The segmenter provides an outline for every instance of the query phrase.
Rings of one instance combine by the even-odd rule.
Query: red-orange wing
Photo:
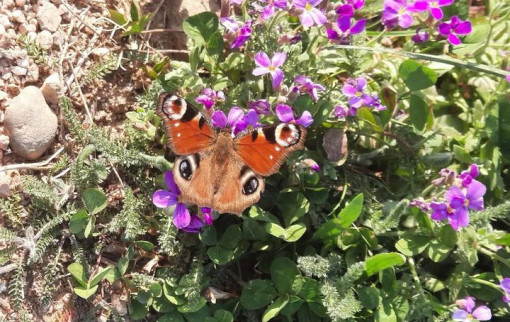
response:
[[[203,150],[209,147],[214,141],[216,134],[202,115],[190,104],[182,98],[170,93],[164,93],[159,96],[156,112],[163,120],[165,127],[165,131],[167,138],[167,146],[171,148],[177,155],[185,155],[195,153]]]
[[[292,152],[303,148],[306,135],[306,128],[297,124],[288,124],[282,123],[282,124],[263,127],[255,130],[235,140],[235,148],[237,153],[241,158],[253,171],[262,176],[268,176],[277,172],[288,156]]]

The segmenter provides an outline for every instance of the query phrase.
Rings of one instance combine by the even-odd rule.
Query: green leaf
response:
[[[363,205],[363,193],[359,193],[346,207],[344,207],[338,216],[340,226],[343,228],[346,228],[356,221],[359,216],[360,216]]]
[[[77,263],[72,263],[67,268],[70,274],[75,278],[78,283],[84,287],[88,286],[87,285],[87,280],[86,273],[83,266],[81,264]]]
[[[216,320],[216,322],[233,322],[234,320],[233,314],[230,312],[223,309],[220,309],[215,312],[214,317]]]
[[[400,65],[399,72],[400,76],[409,89],[413,91],[424,89],[429,87],[435,84],[437,80],[437,77],[434,71],[427,67],[415,61],[416,60],[409,59],[404,62]]]
[[[461,162],[466,163],[473,163],[473,161],[469,153],[465,148],[458,145],[455,145],[453,146],[454,158]]]
[[[278,314],[285,306],[289,301],[289,296],[290,295],[286,294],[284,295],[279,297],[272,303],[268,307],[265,311],[262,316],[262,322],[266,322],[278,315]]]
[[[129,262],[128,258],[124,257],[123,257],[121,258],[120,258],[117,264],[117,267],[121,275],[124,275],[127,270],[129,263]]]
[[[83,231],[87,225],[88,221],[88,215],[86,210],[84,209],[79,209],[72,217],[70,220],[69,226],[70,230],[73,234],[77,234]]]
[[[161,297],[162,293],[163,293],[162,288],[162,286],[157,282],[151,285],[149,289],[154,297]]]
[[[105,194],[99,189],[91,188],[87,188],[89,189],[84,190],[82,196],[82,200],[89,214],[92,215],[96,214],[106,208],[107,204],[107,198]]]
[[[224,42],[222,33],[220,31],[216,31],[216,32],[212,34],[206,46],[207,52],[208,54],[214,62],[216,65],[220,60],[221,55],[223,52]]]
[[[420,96],[412,94],[410,100],[410,120],[413,126],[418,130],[423,130],[429,116],[429,109],[427,104]]]
[[[88,219],[88,221],[84,231],[84,237],[88,237],[91,236],[92,232],[94,231],[95,225],[95,216],[90,216]]]
[[[392,252],[390,253],[384,253],[375,255],[371,257],[366,260],[366,266],[365,270],[366,270],[368,277],[383,270],[390,267],[403,265],[405,262],[405,256],[398,253]]]
[[[219,245],[227,249],[233,250],[238,246],[241,236],[241,231],[239,226],[237,225],[230,225],[225,231],[222,236],[219,242]]]
[[[510,246],[510,234],[506,234],[501,237],[496,239],[494,242],[499,245],[506,246]]]
[[[384,299],[386,300],[383,300],[383,305],[380,306],[375,315],[375,321],[378,322],[397,322],[398,320],[396,314],[391,305],[391,304],[388,299]]]
[[[111,19],[117,24],[121,26],[124,26],[126,23],[127,25],[127,20],[125,18],[123,14],[116,10],[112,9],[108,9]]]
[[[447,247],[452,248],[457,244],[458,238],[458,233],[449,225],[444,225],[440,230],[438,235],[439,239],[439,242]]]
[[[98,286],[97,285],[90,288],[81,287],[77,287],[73,289],[75,294],[84,299],[88,299],[90,296],[94,295],[97,290]]]
[[[425,250],[429,244],[431,240],[431,238],[427,236],[420,235],[412,233],[404,234],[402,238],[395,244],[396,249],[403,254],[407,256],[413,256],[419,254]]]
[[[165,314],[158,319],[157,322],[185,322],[185,320],[183,316],[179,312],[173,311],[175,312],[170,312]]]
[[[202,297],[200,297],[200,298],[196,300],[190,301],[178,307],[177,310],[182,313],[191,313],[196,312],[203,308],[207,303],[206,299]]]
[[[135,241],[135,244],[143,250],[146,251],[152,251],[154,249],[154,245],[150,242],[149,241],[139,240],[140,241]]]
[[[299,273],[297,266],[293,261],[286,257],[278,257],[273,260],[270,269],[271,273],[271,277],[275,286],[280,294],[285,294],[291,292],[294,281],[296,277]]]
[[[221,246],[215,246],[208,249],[207,253],[210,259],[216,264],[220,265],[224,265],[228,263],[232,260],[234,252],[234,250],[227,249]]]
[[[268,233],[274,236],[284,240],[288,242],[294,242],[300,239],[306,230],[306,225],[303,223],[298,223],[289,227],[285,229],[279,225],[274,223],[266,223],[265,228]]]
[[[453,157],[451,152],[442,152],[440,153],[434,153],[428,154],[422,157],[422,162],[427,165],[433,167],[440,168],[448,166],[451,162]]]
[[[109,272],[112,267],[108,266],[110,267],[102,268],[102,269],[98,271],[98,273],[94,275],[94,277],[90,280],[89,287],[92,287],[97,285]]]
[[[165,313],[173,311],[175,311],[175,306],[171,303],[170,303],[166,297],[163,296],[159,297],[153,298],[152,306],[157,312],[161,313]]]
[[[131,21],[133,21],[134,22],[139,20],[140,18],[140,14],[139,9],[136,3],[132,0],[130,4],[130,13]]]
[[[184,21],[183,25],[183,29],[187,36],[191,38],[195,41],[196,45],[203,45],[207,43],[210,39],[213,34],[218,30],[218,25],[219,23],[217,15],[211,12],[202,12],[202,13],[189,17]]]
[[[373,287],[363,287],[359,292],[358,294],[360,301],[365,308],[372,310],[378,307],[380,303],[381,299],[379,290],[377,288]]]
[[[240,302],[242,306],[249,310],[256,310],[261,308],[269,304],[275,298],[277,293],[273,286],[272,282],[268,280],[254,279],[244,285],[240,299]]]
[[[448,256],[452,248],[448,246],[440,243],[434,239],[427,250],[427,254],[430,259],[435,262],[441,262],[445,260]]]
[[[203,229],[202,231],[199,235],[199,237],[202,243],[207,246],[212,246],[217,244],[217,236],[215,227],[213,225],[209,226],[206,225]]]
[[[135,320],[140,320],[146,318],[147,315],[149,311],[149,309],[144,305],[135,300],[131,300],[128,307],[130,317]]]

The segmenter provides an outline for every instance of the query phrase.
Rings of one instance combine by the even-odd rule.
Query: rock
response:
[[[61,91],[61,86],[58,74],[54,73],[47,78],[46,79],[41,87],[41,91],[44,96],[44,97],[48,103],[53,104],[58,104],[59,102],[59,94]]]
[[[11,68],[11,72],[16,75],[21,76],[23,76],[27,74],[27,69],[23,67],[17,66],[15,66]]]
[[[3,0],[3,4],[6,8],[10,8],[14,7],[14,1],[12,0]]]
[[[53,141],[57,130],[58,122],[56,116],[46,103],[43,95],[37,87],[33,86],[28,86],[22,90],[20,94],[13,99],[5,112],[5,129],[10,138],[10,144],[13,151],[24,158],[32,160],[37,158],[43,154]]]
[[[0,134],[0,150],[7,150],[9,143],[9,137],[3,134]]]
[[[348,155],[348,141],[346,136],[344,130],[336,128],[331,128],[326,131],[323,138],[323,147],[327,155],[328,160],[334,163],[338,166],[343,164],[346,160]]]
[[[48,50],[52,47],[53,43],[53,37],[51,33],[47,30],[43,30],[37,35],[36,40],[42,49]]]
[[[21,7],[22,7],[26,4],[26,0],[15,0],[16,6]]]
[[[52,32],[56,31],[60,25],[62,19],[56,6],[46,1],[42,6],[39,7],[37,14],[37,20],[42,30],[48,30]]]
[[[12,13],[12,17],[16,22],[21,23],[25,23],[26,21],[26,19],[24,13],[20,10],[14,10]]]
[[[1,101],[7,98],[8,96],[9,95],[5,92],[0,90],[0,101]]]
[[[26,78],[25,82],[37,82],[39,77],[39,67],[35,64],[33,64],[28,67]]]
[[[8,175],[4,172],[0,172],[0,197],[7,198],[5,197],[9,197],[10,193],[9,182],[10,184],[10,179]]]

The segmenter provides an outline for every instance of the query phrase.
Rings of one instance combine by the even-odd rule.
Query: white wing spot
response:
[[[181,133],[177,133],[177,137],[180,137],[181,135]]]
[[[280,151],[280,147],[276,146],[275,149],[276,151]]]
[[[273,155],[269,155],[270,160],[274,159],[273,158]]]
[[[180,124],[181,123],[177,122],[174,124],[174,127],[178,127]]]

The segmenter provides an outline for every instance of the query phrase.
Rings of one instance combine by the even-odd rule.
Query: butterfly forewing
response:
[[[280,124],[276,125],[266,126],[255,130],[237,139],[235,146],[236,151],[240,158],[256,173],[263,176],[268,176],[278,171],[280,167],[291,152],[303,148],[306,135],[306,129],[298,124]]]
[[[216,134],[202,115],[190,104],[182,98],[169,93],[164,93],[159,96],[156,112],[163,120],[165,127],[165,133],[167,137],[167,144],[177,155],[185,155],[198,152],[210,147],[214,140]]]

